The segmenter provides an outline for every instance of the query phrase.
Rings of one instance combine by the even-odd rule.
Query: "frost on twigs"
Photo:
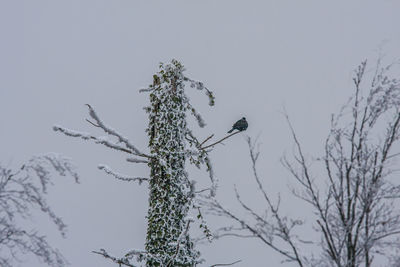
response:
[[[133,153],[133,151],[117,143],[110,141],[105,137],[96,137],[88,133],[75,131],[73,130],[68,129],[61,126],[55,125],[54,127],[53,125],[53,130],[57,132],[57,131],[62,133],[66,135],[67,136],[80,138],[84,140],[92,140],[97,144],[101,144],[109,148],[127,153],[137,155]]]
[[[117,173],[112,170],[107,166],[102,164],[100,164],[99,166],[98,164],[98,169],[102,170],[106,173],[110,175],[111,175],[117,179],[124,181],[137,181],[140,185],[143,181],[147,181],[149,180],[148,178],[136,177],[132,177],[125,175]]]
[[[212,92],[206,87],[204,85],[202,82],[193,80],[187,77],[184,77],[184,80],[190,82],[190,87],[195,88],[199,90],[205,90],[205,92],[209,99],[209,104],[210,106],[214,106],[215,104],[215,98]]]
[[[111,137],[113,137],[118,141],[110,141],[105,137],[96,137],[88,133],[80,132],[68,129],[57,125],[53,126],[53,131],[58,131],[68,136],[73,137],[77,137],[86,140],[93,140],[95,143],[104,145],[104,146],[140,157],[148,158],[151,157],[143,153],[131,143],[128,139],[118,132],[110,127],[105,125],[99,117],[93,108],[88,104],[86,104],[89,109],[89,114],[93,120],[94,119],[95,123],[88,120],[87,121],[92,125],[103,130],[107,134]]]
[[[91,125],[102,130],[108,136],[95,136],[89,133],[72,130],[66,128],[58,125],[53,126],[53,131],[60,132],[67,136],[80,138],[84,140],[90,140],[97,144],[101,144],[108,148],[129,154],[140,158],[135,158],[131,157],[127,158],[127,162],[138,163],[148,163],[151,156],[144,153],[131,143],[128,139],[118,132],[105,124],[100,118],[92,106],[88,104],[86,104],[89,110],[89,115],[94,121],[87,120]],[[140,178],[130,177],[118,174],[102,165],[99,169],[104,170],[108,174],[112,175],[117,179],[127,181],[137,181],[140,183],[148,179],[146,178]]]
[[[66,266],[67,262],[60,252],[49,244],[45,236],[39,232],[29,227],[29,223],[24,223],[20,225],[20,221],[29,222],[32,217],[31,212],[32,208],[38,208],[42,213],[46,214],[49,218],[57,227],[62,236],[65,236],[66,230],[66,226],[62,219],[56,215],[47,202],[46,197],[48,185],[52,184],[52,175],[55,172],[62,176],[72,176],[78,184],[79,178],[74,167],[69,160],[58,155],[52,153],[34,157],[16,171],[7,168],[0,164],[0,258],[0,266],[8,267],[15,266],[21,259],[23,254],[32,254],[45,264],[52,266]]]
[[[234,213],[219,203],[216,199],[206,200],[209,210],[215,215],[229,218],[233,223],[223,227],[216,233],[215,237],[231,236],[256,238],[282,256],[285,262],[291,262],[299,266],[342,266],[353,267],[364,266],[371,267],[377,257],[387,261],[384,266],[398,266],[398,256],[400,235],[400,184],[398,178],[396,165],[400,155],[398,148],[400,136],[400,80],[391,76],[392,65],[382,67],[380,60],[372,72],[367,69],[368,64],[365,60],[357,67],[353,80],[354,94],[340,110],[338,114],[332,116],[330,131],[323,145],[323,154],[314,161],[307,157],[287,114],[285,115],[294,144],[293,158],[283,157],[282,162],[294,179],[291,191],[299,200],[312,209],[313,213],[312,224],[307,224],[294,218],[283,216],[280,207],[280,197],[274,204],[261,182],[255,164],[259,155],[254,145],[249,141],[250,155],[254,178],[266,204],[265,214],[257,212],[243,201],[236,190],[236,197],[239,204],[249,216],[244,217]],[[299,227],[308,227],[317,234],[318,238],[305,241],[300,232],[295,230]],[[321,167],[316,175],[314,168],[318,163]]]

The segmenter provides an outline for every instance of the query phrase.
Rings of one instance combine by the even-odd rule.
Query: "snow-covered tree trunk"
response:
[[[155,257],[148,257],[147,266],[194,266],[199,253],[194,250],[186,229],[190,222],[186,217],[189,210],[191,199],[190,185],[184,169],[185,165],[186,106],[187,101],[184,92],[184,76],[182,75],[183,67],[179,62],[173,61],[171,65],[161,65],[161,71],[153,77],[153,89],[150,95],[151,107],[148,108],[149,114],[149,126],[147,130],[149,137],[149,146],[151,153],[154,157],[149,161],[150,173],[150,180],[149,184],[150,194],[149,199],[148,222],[146,246],[146,251]]]
[[[108,165],[101,164],[97,167],[119,180],[138,183],[149,182],[149,194],[148,226],[145,250],[132,249],[122,257],[111,256],[104,248],[94,252],[122,266],[136,267],[145,264],[149,267],[158,266],[168,267],[179,266],[193,266],[200,262],[199,257],[200,253],[194,249],[194,244],[189,237],[190,224],[195,221],[188,216],[191,209],[199,213],[196,216],[200,224],[199,226],[207,238],[211,240],[211,234],[201,214],[200,207],[195,200],[197,195],[208,192],[210,196],[215,195],[216,185],[208,153],[216,145],[239,132],[233,133],[209,145],[214,134],[200,142],[186,125],[186,112],[190,112],[196,119],[200,127],[204,127],[205,123],[200,115],[190,103],[184,91],[185,83],[200,91],[204,91],[208,97],[210,106],[214,106],[214,96],[201,82],[193,80],[183,75],[184,67],[180,62],[173,60],[168,64],[160,64],[160,71],[153,76],[153,84],[146,88],[139,91],[148,92],[150,97],[150,106],[144,108],[149,115],[149,125],[147,131],[149,138],[149,152],[144,153],[125,137],[102,121],[91,105],[87,104],[91,120],[87,120],[91,125],[104,131],[109,137],[98,137],[88,133],[75,131],[56,125],[53,129],[68,136],[95,142],[109,148],[129,155],[127,161],[131,163],[147,163],[150,168],[150,177],[133,177],[115,172]],[[186,159],[197,167],[205,166],[212,182],[209,188],[205,188],[196,192],[194,186],[194,181],[189,179],[185,166]]]

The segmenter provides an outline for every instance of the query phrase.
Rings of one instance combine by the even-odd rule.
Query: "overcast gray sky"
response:
[[[159,62],[177,58],[186,66],[188,76],[202,81],[215,93],[217,106],[210,108],[204,95],[188,88],[191,99],[208,124],[205,129],[194,129],[202,139],[211,133],[222,137],[237,119],[245,115],[250,125],[246,134],[254,137],[260,134],[262,154],[259,170],[270,193],[287,191],[286,185],[292,181],[279,163],[282,153],[292,151],[292,142],[281,112],[284,105],[309,155],[321,152],[323,140],[328,132],[330,114],[336,111],[352,92],[351,79],[352,71],[362,59],[369,58],[373,64],[381,48],[389,61],[400,57],[400,1],[305,1],[235,1],[231,0],[195,1],[72,0],[58,1],[41,0],[13,1],[0,0],[0,161],[16,167],[32,155],[48,152],[58,152],[73,159],[81,174],[81,185],[73,184],[72,179],[55,177],[48,200],[69,226],[67,239],[58,236],[55,228],[39,217],[34,222],[65,255],[73,266],[113,266],[109,261],[89,252],[103,247],[116,255],[122,255],[131,248],[143,248],[146,227],[145,220],[148,196],[146,187],[114,180],[97,169],[97,164],[104,163],[122,173],[145,176],[148,172],[145,166],[131,165],[119,154],[98,146],[63,136],[52,131],[52,125],[59,124],[69,128],[97,133],[84,119],[88,117],[84,103],[90,103],[107,123],[127,136],[140,148],[146,149],[147,140],[145,132],[147,117],[142,108],[148,103],[147,94],[140,94],[138,90],[149,84]],[[214,150],[211,155],[220,186],[217,196],[232,208],[236,205],[233,198],[233,184],[237,185],[249,203],[261,205],[251,174],[247,148],[243,136],[237,135]],[[255,240],[225,239],[199,248],[208,264],[243,260],[235,266],[278,266],[282,258]],[[289,201],[288,212],[301,211],[302,205]],[[192,178],[201,181],[208,179],[206,173],[194,172]],[[34,266],[38,263],[30,258],[19,266]],[[212,219],[209,227],[217,226],[218,220]]]

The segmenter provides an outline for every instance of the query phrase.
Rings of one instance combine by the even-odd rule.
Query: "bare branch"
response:
[[[138,267],[130,263],[129,262],[128,260],[124,258],[120,259],[110,255],[103,249],[100,249],[100,251],[93,251],[91,252],[97,254],[101,255],[107,259],[108,259],[116,263],[120,266],[136,267]]]
[[[203,145],[204,144],[214,136],[214,134],[211,135],[204,140],[204,141],[199,144],[199,147],[202,147]]]
[[[219,140],[214,143],[211,144],[204,147],[200,147],[199,149],[204,150],[208,148],[212,147],[217,144],[220,143],[228,138],[230,138],[230,137],[239,133],[243,131],[238,131],[236,132],[235,132],[231,134],[227,135],[227,136]]]
[[[87,122],[96,127],[100,128],[100,126],[87,119],[85,119]]]
[[[215,264],[211,265],[210,267],[224,266],[228,266],[233,265],[242,261],[243,260],[237,260],[237,261],[230,263]]]
[[[285,262],[291,261],[309,266],[342,266],[355,267],[360,266],[371,267],[376,254],[386,254],[394,245],[393,239],[400,234],[400,210],[396,208],[400,197],[400,187],[395,179],[390,179],[399,170],[394,167],[394,161],[400,153],[390,153],[394,146],[400,139],[400,80],[390,77],[387,73],[392,64],[381,68],[381,61],[378,62],[367,96],[363,96],[363,81],[370,72],[366,71],[367,62],[363,61],[357,68],[353,79],[354,85],[354,95],[349,100],[331,120],[331,129],[324,145],[324,157],[317,157],[316,163],[321,163],[324,171],[314,178],[311,171],[311,164],[315,160],[308,160],[286,112],[285,115],[295,147],[292,163],[285,155],[281,160],[297,183],[298,188],[292,187],[292,193],[310,205],[316,218],[314,229],[320,233],[321,240],[318,244],[322,251],[318,259],[299,254],[298,243],[303,241],[290,231],[295,225],[303,223],[279,215],[279,199],[277,204],[272,203],[271,199],[264,189],[256,169],[256,163],[259,156],[254,144],[247,138],[254,177],[267,205],[268,215],[262,216],[243,202],[236,189],[236,197],[240,205],[256,223],[252,223],[233,214],[216,201],[210,204],[211,214],[228,217],[240,227],[223,227],[216,236],[256,237],[286,258]],[[291,249],[285,249],[277,245],[275,236]],[[252,235],[242,234],[247,231]],[[268,218],[269,213],[272,217]]]

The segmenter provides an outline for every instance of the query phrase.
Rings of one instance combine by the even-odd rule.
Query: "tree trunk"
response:
[[[151,169],[149,186],[150,190],[146,250],[149,255],[146,266],[194,266],[199,253],[194,250],[186,229],[189,223],[186,217],[189,210],[191,200],[188,196],[190,192],[190,186],[187,181],[185,170],[185,150],[186,112],[183,78],[182,72],[183,66],[175,60],[171,65],[161,66],[160,72],[154,76],[153,91],[150,95],[151,108],[149,108],[150,118],[149,126],[147,131],[150,138],[149,145],[151,152],[154,157],[149,164]]]

